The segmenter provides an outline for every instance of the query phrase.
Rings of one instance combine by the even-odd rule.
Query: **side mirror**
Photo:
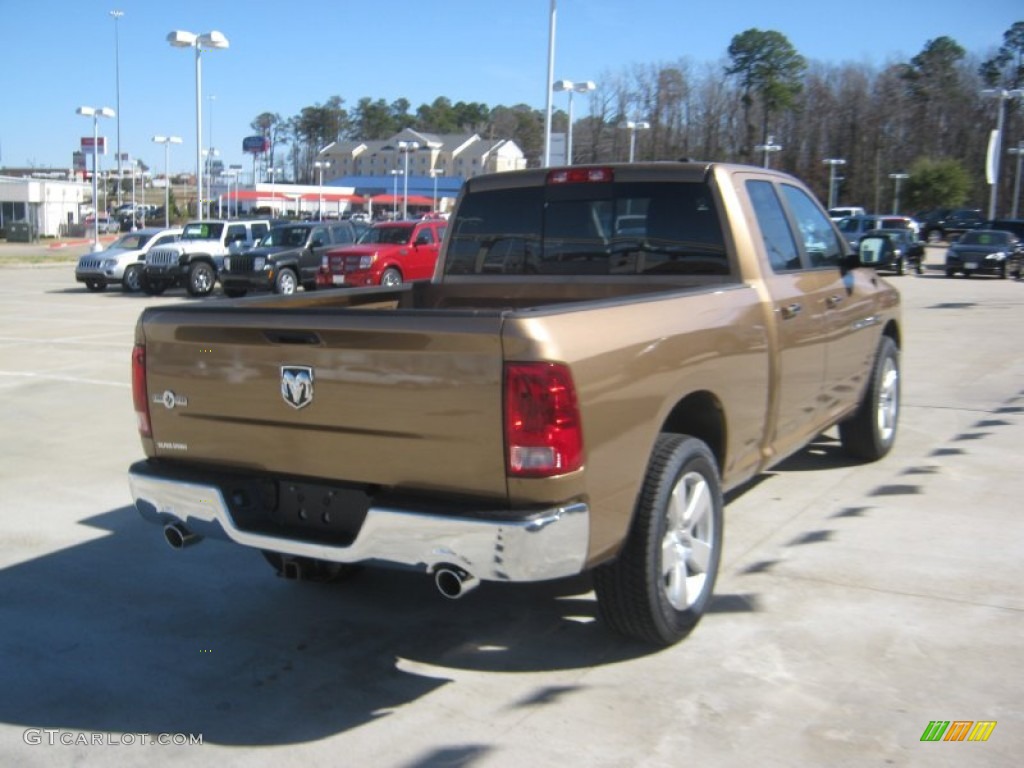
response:
[[[860,242],[857,254],[858,266],[874,266],[882,263],[886,261],[885,255],[886,251],[890,246],[888,240],[883,237],[872,236],[863,238]]]

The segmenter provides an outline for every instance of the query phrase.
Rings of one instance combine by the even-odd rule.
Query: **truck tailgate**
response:
[[[507,495],[503,449],[501,314],[474,312],[302,311],[297,309],[234,312],[229,309],[195,308],[149,310],[142,319],[147,356],[147,378],[155,456],[191,462],[421,490],[500,497]]]

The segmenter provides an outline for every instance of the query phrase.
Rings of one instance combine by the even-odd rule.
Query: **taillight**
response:
[[[144,345],[138,344],[133,348],[132,359],[132,387],[134,408],[136,413],[139,433],[144,437],[152,437],[146,377],[146,353]]]
[[[550,477],[578,470],[583,464],[583,447],[582,430],[573,380],[567,365],[551,363],[508,363],[505,369],[504,414],[508,475],[520,477]]]
[[[547,184],[579,183],[610,182],[614,180],[614,173],[611,168],[603,167],[578,167],[574,168],[563,168],[550,171],[547,176]]]

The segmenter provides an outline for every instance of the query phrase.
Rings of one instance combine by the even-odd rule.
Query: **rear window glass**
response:
[[[452,225],[445,269],[447,274],[626,275],[630,274],[725,275],[731,274],[719,217],[708,187],[701,183],[585,183],[486,191],[465,196]]]

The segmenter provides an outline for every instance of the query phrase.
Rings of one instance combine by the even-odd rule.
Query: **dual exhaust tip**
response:
[[[443,597],[454,600],[462,597],[480,585],[480,580],[465,570],[457,566],[449,564],[441,564],[433,570],[435,586]],[[166,524],[163,529],[165,540],[172,549],[180,550],[199,542],[203,539],[180,522]],[[298,569],[293,573],[287,573],[283,575],[293,578],[301,578],[301,573]]]

